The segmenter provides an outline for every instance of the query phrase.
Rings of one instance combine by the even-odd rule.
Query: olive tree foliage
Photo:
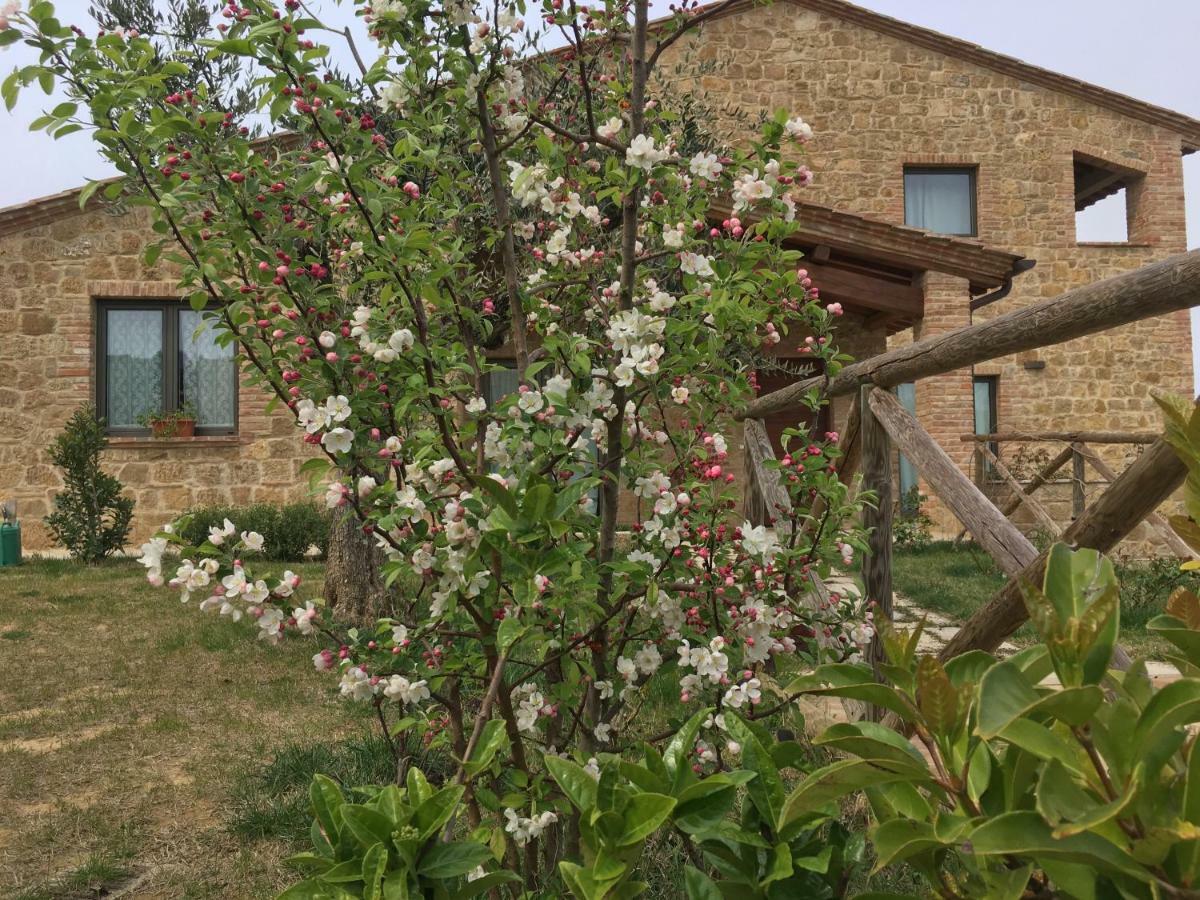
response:
[[[519,871],[527,891],[636,894],[639,848],[698,784],[707,812],[675,823],[693,851],[739,798],[752,817],[770,814],[776,797],[741,789],[770,740],[763,728],[792,710],[774,675],[804,660],[855,658],[872,632],[861,604],[818,590],[814,582],[863,543],[852,523],[861,505],[836,476],[837,436],[797,424],[776,470],[792,504],[779,530],[743,521],[735,412],[754,392],[754,373],[781,342],[833,375],[844,362],[831,336],[840,305],[823,303],[787,238],[795,230],[795,194],[813,178],[800,159],[813,131],[791,111],[778,111],[736,147],[697,149],[676,108],[652,92],[653,74],[672,46],[729,4],[679,11],[651,28],[645,0],[584,9],[571,3],[381,1],[358,6],[377,48],[353,78],[331,72],[324,38],[345,39],[298,3],[231,2],[196,45],[207,66],[248,61],[247,94],[269,137],[260,140],[197,72],[195,55],[125,32],[88,33],[59,22],[49,1],[9,16],[0,44],[24,41],[38,58],[3,82],[9,107],[24,87],[62,88],[69,98],[34,124],[56,136],[86,127],[126,179],[117,186],[150,210],[158,236],[146,259],[177,266],[185,294],[296,426],[313,453],[302,472],[340,515],[354,515],[382,552],[381,575],[400,595],[394,615],[365,629],[341,626],[291,572],[271,573],[255,557],[262,538],[227,521],[199,546],[184,546],[170,526],[142,549],[149,576],[212,612],[252,620],[271,643],[293,634],[322,642],[313,665],[338,674],[342,695],[372,704],[389,736],[415,729],[459,761],[447,794],[400,773],[405,794],[381,793],[368,813],[327,796],[306,896],[330,896],[352,862],[368,897],[390,878],[407,892],[450,890],[463,862]],[[503,398],[489,390],[498,352],[511,357],[519,387]],[[763,858],[749,877],[760,886],[809,876]],[[430,848],[441,828],[490,852]],[[772,835],[773,847],[813,847],[799,826]],[[562,46],[537,53],[548,33]]]

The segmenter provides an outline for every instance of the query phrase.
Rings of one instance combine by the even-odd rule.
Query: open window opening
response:
[[[1145,176],[1140,172],[1076,152],[1073,160],[1076,239],[1077,243],[1127,243],[1134,239],[1138,228],[1137,211],[1137,199]]]

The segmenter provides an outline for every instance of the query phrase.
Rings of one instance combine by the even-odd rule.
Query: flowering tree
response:
[[[415,728],[458,760],[444,833],[467,833],[534,890],[594,897],[631,882],[641,840],[672,822],[693,854],[721,818],[680,819],[688,789],[734,803],[749,770],[764,771],[765,723],[789,711],[772,674],[801,660],[853,658],[872,635],[868,615],[844,597],[821,598],[812,581],[861,542],[847,524],[858,510],[835,475],[836,437],[796,426],[778,470],[794,506],[785,530],[741,521],[741,483],[730,467],[735,415],[771,346],[787,341],[832,375],[843,361],[831,340],[838,304],[825,305],[786,239],[794,227],[794,193],[813,177],[798,157],[812,130],[782,111],[741,147],[685,153],[677,115],[654,88],[653,72],[669,46],[724,6],[697,13],[688,5],[651,27],[645,0],[589,7],[553,0],[527,12],[523,1],[383,0],[360,7],[378,51],[355,79],[333,77],[313,36],[332,32],[295,1],[229,3],[205,46],[212,59],[246,58],[255,71],[250,91],[274,138],[260,141],[203,84],[172,88],[192,68],[131,32],[88,34],[58,22],[48,1],[0,19],[0,46],[22,39],[41,55],[3,83],[10,107],[22,86],[62,84],[70,98],[34,125],[57,136],[86,127],[126,178],[123,186],[152,211],[160,241],[146,255],[176,263],[191,301],[224,341],[236,343],[248,376],[276,395],[315,452],[305,468],[331,507],[356,516],[387,557],[382,573],[404,598],[395,617],[363,630],[341,627],[291,573],[267,574],[253,560],[262,538],[228,522],[199,547],[181,547],[170,526],[142,548],[149,578],[222,615],[253,620],[266,641],[297,632],[325,642],[313,664],[339,675],[342,695],[373,704],[388,735]],[[486,400],[499,355],[511,357],[520,387],[503,399]],[[399,835],[379,841],[412,869],[404,891],[425,889]],[[771,819],[775,789],[749,790],[755,813]],[[424,779],[407,778],[408,803],[422,799]],[[557,35],[561,49],[535,54],[544,34]],[[321,818],[323,840],[332,841],[339,822]]]

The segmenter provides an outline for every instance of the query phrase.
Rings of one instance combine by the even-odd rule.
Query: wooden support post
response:
[[[979,444],[976,449],[1000,476],[1014,493],[1016,505],[1014,509],[1019,507],[1022,503],[1027,506],[1039,523],[1051,535],[1056,537],[1061,533],[1058,525],[1041,504],[1026,492],[1008,469],[994,453],[984,444]],[[1009,515],[1002,510],[1002,514]]]
[[[792,508],[790,497],[780,481],[779,471],[765,467],[765,461],[775,457],[764,422],[758,419],[748,419],[743,422],[743,434],[746,457],[751,473],[751,478],[759,493],[766,523],[773,523],[781,537],[790,530]]]
[[[737,413],[739,418],[758,417],[794,406],[798,399],[814,388],[831,397],[852,393],[864,383],[887,387],[951,371],[1010,354],[1057,344],[1133,322],[1200,305],[1200,250],[1195,250],[1067,292],[1059,297],[1019,309],[990,320],[916,342],[847,366],[829,380],[824,376],[805,379],[751,401]]]
[[[863,512],[863,524],[869,531],[868,541],[869,549],[863,560],[863,577],[867,600],[875,604],[875,614],[891,619],[893,602],[892,569],[892,523],[894,508],[891,463],[891,446],[887,432],[867,402],[860,402],[860,424],[862,453],[863,489],[875,494],[878,502],[873,506],[867,506]],[[876,636],[871,645],[871,662],[878,676],[884,657],[881,643]]]
[[[1196,556],[1191,549],[1173,530],[1164,516],[1155,511],[1146,516],[1146,521],[1160,534],[1162,539],[1177,557],[1186,560]],[[1105,479],[1110,483],[1116,481],[1117,477],[1113,470],[1090,448],[1083,444],[1079,448],[1089,464]]]
[[[1027,538],[1006,518],[958,467],[910,413],[888,392],[878,388],[868,390],[863,414],[865,419],[867,405],[897,446],[916,467],[945,504],[974,536],[976,540],[1006,574],[1011,575],[1021,571],[1037,556],[1037,551]]]
[[[1086,472],[1083,456],[1078,443],[1071,443],[1072,457],[1072,516],[1075,520],[1083,513],[1086,507]]]
[[[1188,471],[1172,448],[1161,439],[1153,444],[1109,486],[1108,490],[1063,533],[1062,541],[1073,547],[1088,547],[1104,552],[1111,550],[1183,483]],[[1026,582],[1038,585],[1042,584],[1047,554],[1042,553],[1020,573],[1014,577],[983,607],[976,612],[943,649],[941,658],[948,659],[972,649],[994,650],[1029,618],[1018,583]]]

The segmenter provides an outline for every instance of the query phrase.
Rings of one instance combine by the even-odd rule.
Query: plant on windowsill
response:
[[[189,438],[195,435],[196,413],[194,405],[185,401],[176,410],[145,412],[137,418],[138,423],[150,429],[152,436],[156,438]]]

